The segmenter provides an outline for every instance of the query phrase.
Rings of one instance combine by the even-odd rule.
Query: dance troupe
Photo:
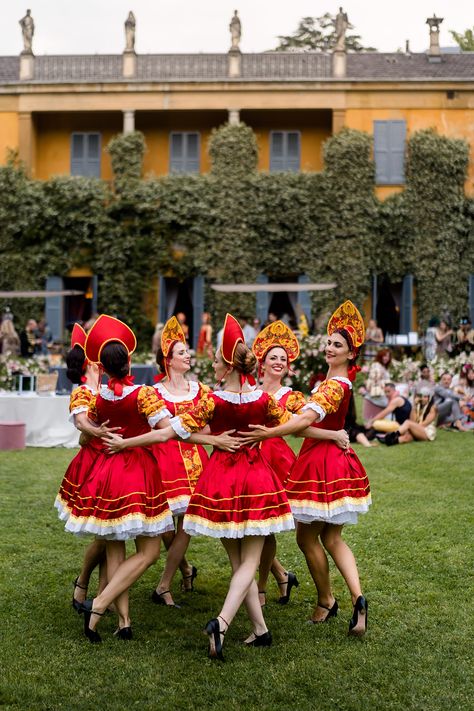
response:
[[[206,624],[209,658],[223,660],[224,636],[243,602],[252,626],[245,645],[259,647],[270,646],[273,638],[264,620],[265,588],[271,571],[280,589],[279,604],[287,604],[298,581],[294,573],[286,570],[276,557],[276,534],[296,528],[297,543],[303,553],[316,588],[317,602],[310,623],[324,623],[337,615],[338,605],[331,588],[327,552],[343,576],[352,598],[351,635],[363,636],[367,629],[368,603],[361,590],[355,557],[342,536],[343,527],[368,510],[371,502],[369,480],[343,428],[357,368],[355,362],[365,337],[364,319],[349,300],[336,309],[328,324],[325,355],[328,366],[327,378],[316,386],[309,398],[281,384],[300,352],[296,336],[281,320],[270,324],[259,333],[251,349],[246,346],[239,322],[227,313],[222,342],[213,362],[217,385],[213,392],[205,384],[185,379],[191,363],[185,336],[175,316],[164,327],[157,359],[161,373],[154,387],[134,384],[130,373],[131,357],[136,347],[136,336],[124,322],[102,314],[87,333],[76,323],[67,360],[69,378],[79,385],[71,392],[70,415],[81,435],[79,451],[65,473],[54,505],[67,530],[77,535],[92,534],[94,538],[85,551],[81,572],[74,582],[72,605],[84,618],[84,635],[94,644],[102,641],[97,629],[103,615],[110,610],[118,617],[117,639],[132,639],[128,588],[159,558],[161,539],[167,549],[166,566],[151,599],[158,605],[175,606],[170,587],[179,567],[183,591],[191,593],[198,570],[185,559],[191,536],[202,535],[220,539],[229,557],[232,573],[226,598],[217,616]],[[98,595],[87,599],[88,580],[96,565],[99,569]],[[305,438],[298,457],[282,437],[292,434]],[[125,541],[134,539],[136,552],[126,558]],[[257,367],[261,385],[257,387],[253,374]],[[104,372],[108,377],[108,384],[100,384]],[[210,457],[203,445],[213,446]]]

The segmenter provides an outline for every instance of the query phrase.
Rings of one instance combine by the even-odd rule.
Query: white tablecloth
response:
[[[0,421],[20,421],[26,423],[26,446],[47,447],[61,446],[66,447],[78,447],[79,432],[69,420],[69,396],[60,396],[50,395],[40,396],[35,393],[19,395],[15,393],[0,393]]]

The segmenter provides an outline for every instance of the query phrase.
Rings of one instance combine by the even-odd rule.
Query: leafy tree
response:
[[[292,35],[286,36],[278,36],[279,44],[274,51],[293,51],[298,50],[315,51],[328,51],[336,44],[335,21],[335,15],[326,12],[322,17],[306,17],[301,20],[296,31]],[[346,34],[346,47],[348,51],[358,52],[365,51],[377,51],[372,47],[364,47],[360,41],[362,36],[354,34]],[[349,24],[349,29],[354,29],[353,25]]]
[[[460,51],[474,51],[474,27],[471,29],[466,29],[463,33],[459,33],[455,31],[449,30],[452,37],[462,50]]]

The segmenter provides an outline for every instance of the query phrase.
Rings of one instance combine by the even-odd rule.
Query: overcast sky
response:
[[[230,48],[229,24],[234,9],[238,9],[242,24],[241,50],[245,52],[258,52],[276,47],[278,35],[293,33],[301,17],[322,15],[327,11],[336,14],[341,0],[207,0],[0,0],[0,55],[17,55],[23,47],[19,22],[28,6],[31,10],[36,26],[33,44],[34,54],[114,54],[122,52],[125,45],[123,24],[130,9],[134,11],[137,20],[136,49],[138,53],[225,52]],[[409,38],[412,51],[425,51],[428,45],[429,30],[425,22],[434,13],[444,19],[441,29],[441,46],[453,45],[449,30],[463,31],[474,25],[474,4],[470,0],[345,0],[343,6],[364,44],[385,51],[394,51],[405,46],[405,40]]]

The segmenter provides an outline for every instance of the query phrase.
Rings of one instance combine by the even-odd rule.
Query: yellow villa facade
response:
[[[244,122],[254,129],[259,144],[259,169],[263,171],[282,170],[321,171],[323,164],[322,151],[325,140],[345,126],[373,134],[377,194],[381,199],[404,188],[404,150],[408,136],[419,129],[433,127],[446,136],[465,139],[470,143],[471,158],[465,193],[474,195],[474,53],[443,53],[431,27],[429,49],[424,53],[348,53],[344,51],[243,54],[235,42],[227,54],[136,55],[133,41],[121,55],[37,56],[25,49],[19,57],[0,57],[0,164],[5,163],[9,149],[17,152],[32,178],[44,180],[56,175],[93,175],[109,181],[112,176],[106,145],[116,133],[141,130],[146,138],[145,174],[159,176],[174,172],[208,172],[207,142],[212,129],[226,123]],[[376,314],[376,287],[364,306],[367,313]],[[416,314],[404,330],[416,329]],[[404,298],[401,284],[395,300]]]

